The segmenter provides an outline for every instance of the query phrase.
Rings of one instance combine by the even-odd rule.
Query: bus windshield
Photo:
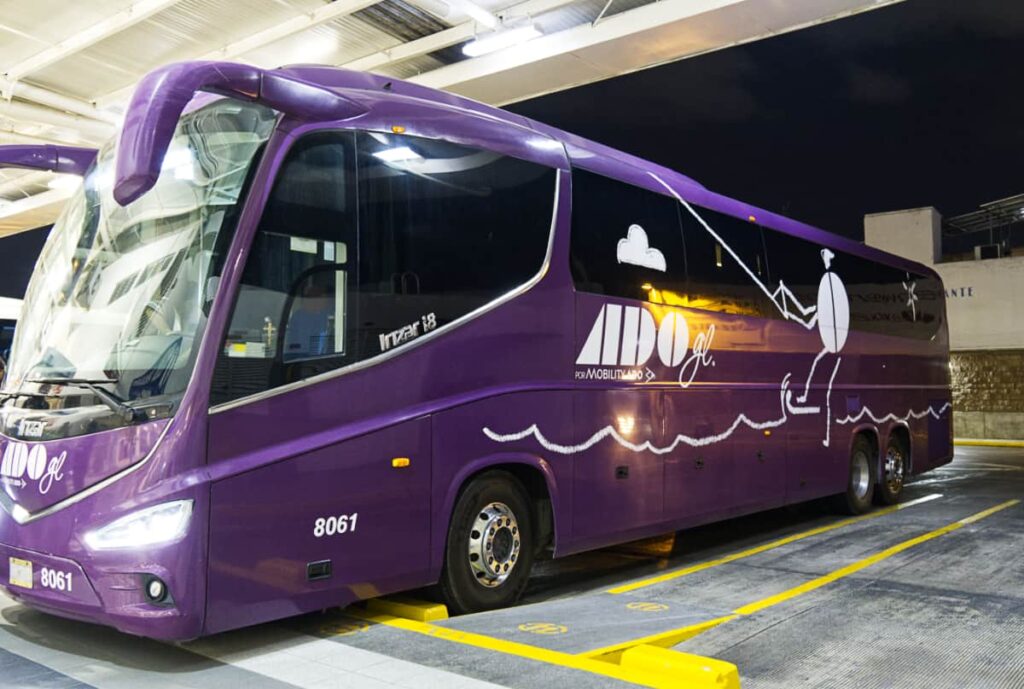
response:
[[[262,106],[222,98],[180,117],[157,183],[147,194],[123,208],[112,198],[115,158],[114,142],[104,147],[52,230],[31,279],[0,396],[0,406],[42,409],[65,409],[105,404],[113,410],[111,399],[126,406],[147,398],[164,398],[170,403],[187,388],[217,280],[217,260],[232,233],[248,169],[275,126],[275,112]]]

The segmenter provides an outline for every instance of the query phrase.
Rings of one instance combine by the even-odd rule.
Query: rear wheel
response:
[[[445,558],[439,589],[445,602],[453,613],[469,613],[509,606],[520,597],[529,577],[535,546],[533,537],[534,531],[528,497],[520,483],[511,475],[502,471],[491,471],[480,476],[467,485],[456,502],[448,533]]]
[[[902,493],[908,465],[907,459],[908,455],[901,438],[895,436],[890,438],[883,461],[881,481],[876,488],[874,496],[876,502],[886,505],[891,505],[898,502]]]
[[[842,512],[854,515],[862,514],[870,510],[875,484],[872,463],[873,447],[864,436],[858,436],[854,442],[851,451],[847,489],[844,493],[836,496],[836,506]]]

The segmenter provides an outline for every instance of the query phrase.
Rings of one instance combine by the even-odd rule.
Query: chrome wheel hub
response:
[[[857,452],[854,456],[852,462],[851,484],[854,492],[858,499],[864,499],[867,495],[870,485],[870,464],[867,455],[863,452]]]
[[[903,454],[898,447],[889,447],[886,454],[885,461],[885,478],[888,489],[890,493],[895,494],[899,493],[902,487],[904,479],[905,465]]]
[[[520,554],[520,533],[517,520],[511,509],[503,503],[493,501],[478,513],[470,530],[467,553],[471,570],[479,584],[489,588],[494,588],[503,584],[513,571]]]

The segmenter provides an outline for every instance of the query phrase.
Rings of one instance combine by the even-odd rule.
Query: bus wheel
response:
[[[527,583],[534,556],[533,528],[528,497],[519,482],[511,475],[502,471],[490,471],[476,478],[465,488],[456,503],[448,532],[444,566],[439,584],[441,595],[453,613],[468,613],[494,609],[511,605],[519,598]]]
[[[862,436],[858,436],[854,442],[851,452],[849,468],[849,474],[846,491],[836,497],[836,504],[840,511],[854,515],[862,514],[868,511],[871,505],[875,484],[871,458],[873,453],[872,447],[868,440]]]
[[[890,437],[883,462],[883,472],[882,479],[875,491],[875,501],[881,504],[890,505],[897,503],[902,493],[907,467],[907,454],[899,437]]]

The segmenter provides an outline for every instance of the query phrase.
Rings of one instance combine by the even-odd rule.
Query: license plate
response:
[[[32,562],[12,557],[9,560],[9,583],[14,586],[31,589],[33,586],[33,579]]]

